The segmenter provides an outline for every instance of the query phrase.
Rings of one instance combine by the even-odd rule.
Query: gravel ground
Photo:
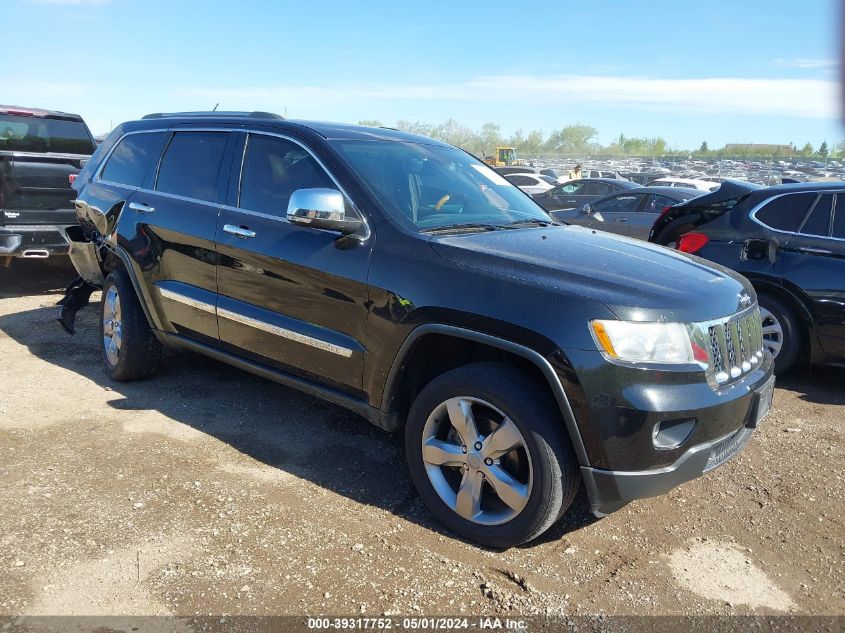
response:
[[[843,476],[845,472],[845,369],[816,368],[780,380],[774,410],[743,452],[724,467],[665,496],[639,501],[598,522],[588,516],[583,495],[568,516],[537,542],[505,551],[487,550],[459,540],[436,523],[420,503],[405,471],[400,441],[342,409],[192,354],[171,357],[153,380],[130,384],[109,382],[100,367],[95,305],[79,314],[77,336],[68,338],[53,320],[63,284],[73,275],[69,268],[18,261],[0,275],[0,614],[308,614],[499,614],[845,614],[845,546]]]

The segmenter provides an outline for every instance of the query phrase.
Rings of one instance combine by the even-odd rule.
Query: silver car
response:
[[[577,208],[550,212],[556,220],[569,224],[575,224],[640,239],[647,240],[651,227],[664,209],[668,207],[701,195],[708,192],[702,190],[673,187],[643,187],[614,193],[585,204]]]

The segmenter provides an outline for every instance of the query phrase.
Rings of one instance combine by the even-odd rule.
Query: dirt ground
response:
[[[718,470],[663,497],[639,501],[600,521],[589,518],[582,495],[568,516],[537,542],[505,551],[486,550],[460,540],[436,523],[419,501],[406,474],[400,441],[344,410],[195,355],[170,357],[156,378],[128,385],[108,381],[100,366],[95,305],[79,314],[77,335],[69,338],[54,321],[62,287],[73,271],[33,261],[0,271],[0,614],[305,614],[443,614],[844,614],[845,610],[845,370],[821,368],[780,379],[773,411],[740,456]]]

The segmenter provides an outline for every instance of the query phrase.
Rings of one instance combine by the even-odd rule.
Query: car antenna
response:
[[[215,112],[216,112],[217,109],[219,105],[219,101],[214,107],[212,111]]]

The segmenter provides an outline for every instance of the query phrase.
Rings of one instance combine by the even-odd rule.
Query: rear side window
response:
[[[155,190],[205,201],[215,201],[217,197],[218,177],[227,140],[229,135],[225,132],[177,132],[173,136],[162,159]]]
[[[605,183],[597,182],[589,182],[580,193],[583,195],[606,195],[615,191],[615,188]]]
[[[280,138],[257,135],[250,135],[242,170],[239,207],[281,217],[286,215],[290,196],[295,190],[305,188],[337,188],[332,180],[310,154],[297,144]]]
[[[84,123],[80,121],[0,114],[0,151],[12,151],[41,153],[50,152],[89,155],[94,152],[95,146]]]
[[[101,174],[101,179],[107,181],[134,187],[141,187],[147,175],[158,160],[162,149],[165,137],[165,132],[151,132],[145,133],[131,134],[120,140],[108,159]]]
[[[841,239],[845,239],[845,195],[839,195],[837,198],[837,203],[833,223],[832,236]]]
[[[833,194],[827,194],[821,196],[818,202],[812,210],[804,222],[799,231],[802,234],[808,235],[823,236],[825,237],[829,235]]]
[[[771,229],[788,232],[796,232],[799,225],[818,195],[814,192],[804,192],[800,193],[783,195],[772,199],[756,213],[756,219]]]

